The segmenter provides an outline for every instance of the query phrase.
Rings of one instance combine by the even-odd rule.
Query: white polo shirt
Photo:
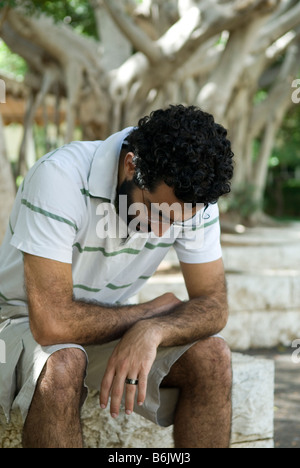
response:
[[[191,220],[184,223],[185,228],[172,227],[160,238],[150,233],[134,233],[127,239],[119,237],[116,229],[112,236],[110,231],[119,218],[116,212],[115,206],[120,152],[124,140],[133,128],[127,128],[104,141],[86,142],[74,142],[48,154],[38,161],[28,174],[18,192],[4,241],[0,249],[0,307],[6,305],[27,305],[27,300],[24,281],[23,252],[60,262],[72,264],[74,297],[78,299],[92,300],[110,304],[123,303],[135,294],[153,274],[171,247],[174,246],[180,261],[187,263],[207,263],[221,258],[219,214],[217,205],[210,205],[206,211],[202,210]],[[110,219],[112,224],[103,221]]]

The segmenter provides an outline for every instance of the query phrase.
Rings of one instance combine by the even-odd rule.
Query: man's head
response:
[[[173,207],[172,214],[167,209],[165,214],[161,208],[157,219],[169,218],[171,223],[175,221],[181,222],[192,217],[201,206],[216,203],[221,196],[230,192],[230,184],[233,174],[233,155],[230,142],[227,138],[227,131],[221,126],[216,124],[212,116],[195,107],[171,106],[167,109],[155,111],[151,115],[140,120],[138,127],[133,130],[127,138],[122,159],[119,184],[119,194],[126,194],[128,198],[128,206],[138,202],[146,207],[146,218],[153,220],[153,206],[155,212],[155,204]],[[166,230],[161,228],[159,236]]]
[[[219,197],[230,192],[230,182],[233,176],[233,155],[230,142],[227,138],[227,131],[220,125],[216,124],[212,116],[195,107],[171,106],[165,110],[158,110],[140,121],[137,128],[128,136],[128,151],[134,153],[135,174],[134,181],[138,187],[153,193],[162,182],[172,188],[177,199],[182,202],[196,204],[201,202],[205,205],[217,202]]]

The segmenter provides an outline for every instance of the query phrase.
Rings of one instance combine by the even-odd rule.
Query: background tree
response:
[[[269,159],[278,130],[288,109],[292,106],[292,84],[298,74],[300,65],[300,5],[298,0],[96,0],[84,1],[9,0],[0,2],[0,35],[11,50],[24,58],[28,66],[26,84],[30,91],[20,155],[20,171],[26,172],[26,141],[31,134],[36,110],[50,92],[59,102],[64,97],[67,103],[65,141],[73,140],[75,125],[80,125],[84,139],[101,139],[122,128],[136,123],[139,118],[154,109],[174,103],[196,104],[215,115],[217,121],[228,127],[236,155],[236,170],[233,191],[235,201],[246,196],[251,201],[249,211],[259,214],[267,177]],[[259,149],[255,154],[254,147]]]
[[[7,157],[4,134],[3,131],[3,126],[1,114],[0,115],[0,242],[4,235],[9,217],[12,207],[14,199],[15,191],[15,185],[13,180],[11,167]]]

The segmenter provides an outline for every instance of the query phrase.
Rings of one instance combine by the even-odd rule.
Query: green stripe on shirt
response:
[[[73,288],[80,289],[84,290],[88,292],[92,292],[97,293],[101,291],[101,289],[91,288],[87,286],[79,284],[75,284],[77,285],[73,285]]]
[[[101,291],[101,289],[93,288],[89,287],[85,285],[79,284],[73,285],[74,290],[75,289],[80,289],[84,290],[88,292],[92,292],[97,293]],[[132,282],[132,283],[124,285],[120,285],[118,286],[111,283],[108,284],[104,287],[110,288],[108,289],[114,290],[125,289],[130,287],[136,282]],[[141,276],[135,281],[142,280],[147,280],[151,278],[151,276]]]
[[[129,248],[125,248],[118,251],[108,252],[106,251],[104,247],[81,247],[80,243],[76,243],[72,246],[77,248],[79,252],[80,253],[89,252],[87,253],[100,252],[106,257],[110,257],[115,256],[122,254],[126,254],[137,255],[140,253],[140,250]]]
[[[218,217],[214,219],[213,220],[208,222],[204,224],[204,228],[206,228],[217,223],[217,221],[218,223],[220,218]]]
[[[135,282],[139,280],[147,280],[151,278],[151,276],[141,276],[134,282],[133,282],[129,284],[117,286],[111,283],[106,285],[106,287],[112,290],[126,289],[127,288],[131,287]]]
[[[91,194],[88,189],[83,188],[79,190],[81,191],[79,192],[83,193],[81,194],[90,198],[93,198],[98,199],[103,201],[101,202],[111,203],[111,200],[106,198],[100,197],[96,196],[98,197],[91,195]]]
[[[21,204],[25,206],[31,210],[32,211],[43,215],[44,216],[66,224],[69,225],[74,228],[76,232],[78,232],[78,228],[76,224],[65,218],[52,213],[45,210],[32,204],[25,199],[21,199]]]

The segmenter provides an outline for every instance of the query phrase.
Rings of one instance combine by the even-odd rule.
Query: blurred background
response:
[[[0,104],[1,120],[0,181],[1,214],[0,219],[0,238],[6,225],[14,193],[28,170],[37,159],[52,149],[75,139],[102,139],[126,126],[135,125],[139,118],[157,108],[180,103],[199,106],[214,114],[217,121],[228,128],[236,156],[236,167],[232,195],[220,203],[224,222],[251,225],[270,221],[270,216],[280,220],[300,220],[300,3],[296,0],[102,0],[5,0],[0,2],[0,77],[6,85],[6,103]]]
[[[227,128],[236,157],[235,175],[231,195],[220,200],[223,251],[229,289],[230,319],[224,334],[231,347],[238,350],[267,349],[276,360],[281,351],[287,355],[287,361],[279,360],[283,367],[283,373],[299,385],[299,365],[291,364],[292,342],[300,337],[300,5],[298,0],[0,0],[0,244],[6,228],[15,194],[28,170],[40,156],[72,140],[100,140],[125,127],[136,124],[139,119],[153,110],[173,104],[196,105],[213,114],[216,120]],[[173,290],[184,298],[186,293],[176,258],[172,251],[138,299],[147,300],[165,290]],[[281,433],[290,434],[285,446],[300,447],[300,412],[300,399],[298,390],[292,398],[294,406],[287,417],[288,409],[276,414]],[[285,403],[288,388],[284,388],[282,399]],[[293,433],[287,431],[293,421]]]

